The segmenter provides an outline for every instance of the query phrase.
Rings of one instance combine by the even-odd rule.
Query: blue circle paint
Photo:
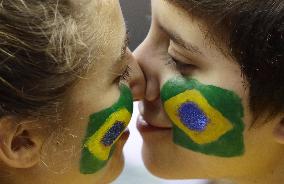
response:
[[[120,134],[124,131],[125,127],[125,123],[123,122],[117,121],[107,132],[104,136],[102,140],[100,141],[106,146],[108,146],[112,145],[112,144]]]
[[[208,119],[204,112],[198,107],[198,105],[192,102],[188,102],[184,103],[179,107],[178,112],[181,122],[187,127],[192,130],[197,131],[201,131],[205,130],[209,120]]]

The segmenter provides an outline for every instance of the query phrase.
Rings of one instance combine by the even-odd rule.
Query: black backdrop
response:
[[[144,39],[149,29],[151,20],[150,1],[151,0],[120,0],[121,5],[122,9],[128,29],[129,33],[130,43],[129,48],[133,51]]]

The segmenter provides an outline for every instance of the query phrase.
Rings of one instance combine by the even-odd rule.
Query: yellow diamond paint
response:
[[[111,114],[109,118],[104,122],[102,127],[93,135],[87,140],[84,146],[87,147],[90,152],[96,157],[101,160],[107,160],[111,149],[111,146],[107,146],[107,147],[101,143],[101,141],[103,138],[106,132],[112,127],[114,123],[118,121],[126,123],[125,126],[125,128],[128,124],[131,118],[131,114],[129,112],[126,108],[123,108],[118,111]],[[120,135],[119,135],[113,143],[114,144],[115,144],[122,134]]]
[[[188,90],[169,99],[164,103],[164,107],[169,117],[177,127],[184,131],[193,141],[199,144],[206,144],[215,141],[220,137],[233,128],[233,126],[228,119],[227,119],[218,111],[209,104],[206,99],[202,96],[200,92],[194,89]],[[198,106],[205,114],[208,117],[209,121],[204,131],[200,132],[191,130],[182,123],[178,114],[178,110],[182,103],[192,102],[198,105]]]

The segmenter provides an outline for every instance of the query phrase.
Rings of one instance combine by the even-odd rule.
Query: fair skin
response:
[[[82,142],[86,132],[89,116],[94,113],[111,106],[118,100],[120,94],[119,87],[119,82],[121,82],[131,87],[134,99],[139,99],[143,97],[144,91],[144,78],[138,65],[129,50],[125,47],[126,31],[125,25],[119,3],[119,1],[108,0],[98,1],[77,1],[70,1],[76,13],[80,13],[87,18],[89,29],[93,31],[91,34],[97,35],[92,42],[91,47],[98,48],[93,66],[84,76],[77,81],[76,85],[69,89],[65,95],[62,107],[62,113],[55,115],[57,120],[51,120],[46,118],[28,119],[17,119],[17,117],[5,117],[1,118],[0,125],[1,145],[0,149],[1,171],[0,183],[15,183],[19,184],[32,183],[50,184],[53,183],[67,183],[74,184],[83,183],[87,184],[100,183],[108,183],[116,178],[122,170],[124,161],[122,151],[124,145],[128,137],[127,132],[118,140],[115,151],[106,166],[101,170],[93,174],[85,175],[80,173],[79,168],[81,154]],[[131,69],[130,76],[127,80],[120,79],[119,76],[124,73],[128,65]],[[17,144],[17,149],[13,149],[14,144]]]
[[[192,179],[196,178],[225,179],[229,179],[237,183],[247,184],[256,183],[281,183],[284,178],[283,173],[284,169],[283,165],[284,161],[283,156],[284,151],[283,142],[283,122],[281,125],[281,120],[282,116],[273,117],[269,122],[263,122],[264,117],[262,116],[254,123],[252,119],[252,113],[249,108],[249,90],[246,86],[247,82],[242,76],[240,67],[234,59],[224,54],[205,34],[208,31],[204,22],[191,16],[183,10],[164,0],[152,0],[152,22],[150,30],[146,38],[140,46],[136,49],[134,53],[143,71],[147,82],[145,98],[140,105],[140,111],[143,117],[139,117],[137,126],[143,138],[143,160],[148,170],[155,175],[163,178],[174,179]],[[187,149],[175,144],[172,139],[172,124],[165,112],[160,97],[160,91],[165,82],[177,75],[188,76],[208,85],[213,85],[233,92],[240,97],[244,110],[244,115],[243,120],[245,128],[243,133],[244,137],[245,152],[240,156],[227,158],[212,156]],[[172,56],[176,61],[172,61]]]

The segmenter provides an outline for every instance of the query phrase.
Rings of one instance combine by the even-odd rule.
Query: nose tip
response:
[[[149,45],[147,45],[145,39],[135,50],[133,53],[143,72],[145,77],[146,83],[145,90],[145,94],[144,98],[148,101],[154,101],[157,99],[159,99],[160,93],[159,73],[161,67],[159,63],[152,57],[152,53],[153,51]]]

